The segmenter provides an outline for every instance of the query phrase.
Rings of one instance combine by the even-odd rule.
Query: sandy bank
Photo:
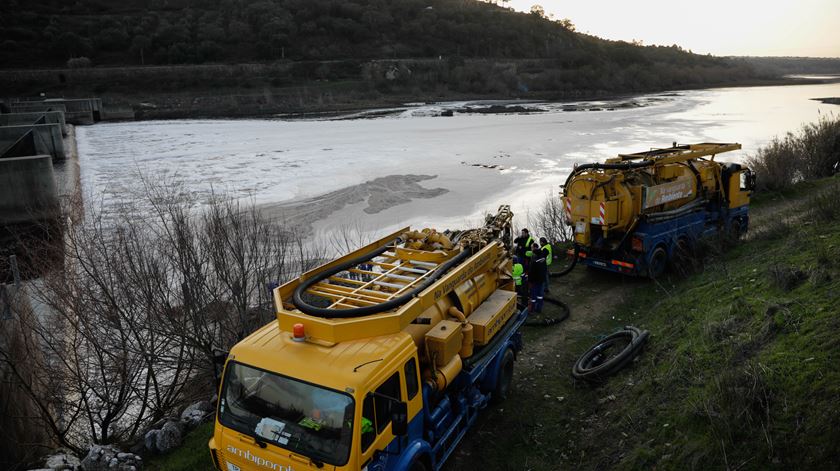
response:
[[[389,175],[317,196],[289,202],[266,204],[261,207],[269,217],[293,222],[311,233],[313,224],[350,205],[366,202],[367,206],[362,209],[366,214],[376,214],[396,206],[408,203],[415,199],[431,199],[449,192],[444,188],[425,188],[418,183],[428,180],[435,179],[437,175]]]

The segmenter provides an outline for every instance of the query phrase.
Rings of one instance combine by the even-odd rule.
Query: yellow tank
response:
[[[601,164],[589,164],[578,166],[570,175],[563,189],[563,195],[567,221],[574,228],[575,240],[580,245],[590,245],[593,230],[600,230],[606,240],[612,235],[619,237],[632,229],[642,215],[667,213],[723,194],[722,163],[714,161],[715,154],[741,149],[740,144],[724,144],[702,143],[654,150],[633,154],[622,154]]]

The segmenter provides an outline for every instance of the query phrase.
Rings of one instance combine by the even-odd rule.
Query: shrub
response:
[[[818,122],[804,125],[797,133],[789,133],[782,138],[775,138],[768,144],[758,150],[757,154],[748,158],[746,162],[756,173],[758,190],[781,190],[801,180],[821,178],[832,175],[840,161],[840,117],[822,117]]]
[[[828,189],[809,198],[808,205],[810,216],[815,220],[819,222],[831,222],[840,219],[840,185],[833,185]]]
[[[75,57],[68,60],[66,64],[68,68],[72,69],[89,68],[92,66],[92,61],[87,57],[81,56],[83,57]]]

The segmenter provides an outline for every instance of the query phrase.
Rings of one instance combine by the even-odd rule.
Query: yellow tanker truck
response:
[[[751,170],[739,164],[715,161],[717,154],[742,149],[738,143],[708,143],[675,145],[671,147],[630,154],[622,154],[605,162],[577,166],[568,177],[562,192],[567,222],[573,230],[577,261],[586,265],[621,273],[657,277],[663,274],[669,263],[677,263],[691,252],[701,239],[718,236],[736,239],[747,231],[749,220],[749,203],[755,180]]]
[[[214,435],[209,444],[216,469],[227,471],[260,470],[285,471],[315,469],[383,471],[439,470],[487,403],[504,399],[510,387],[515,353],[521,349],[520,329],[529,312],[518,309],[511,273],[511,211],[506,205],[481,228],[446,234],[432,230],[416,231],[402,229],[350,254],[322,265],[273,291],[277,319],[240,342],[228,354],[220,388]]]

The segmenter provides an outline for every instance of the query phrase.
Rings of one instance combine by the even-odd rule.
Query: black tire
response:
[[[410,468],[409,466],[409,471],[428,471],[426,466],[424,462],[419,459],[417,459],[412,462]]]
[[[734,220],[730,223],[727,240],[729,246],[734,246],[738,244],[741,238],[742,234],[740,221]]]
[[[513,351],[508,348],[504,353],[500,364],[499,373],[491,398],[492,403],[497,404],[502,402],[507,399],[511,387],[514,368],[514,363],[515,357]]]
[[[730,249],[736,246],[741,239],[741,222],[736,219],[729,223],[729,229],[726,230],[721,238],[723,241],[723,250],[725,251]]]
[[[660,278],[665,272],[668,262],[668,254],[662,246],[657,246],[651,254],[648,269],[648,274],[649,278],[654,279]]]
[[[689,239],[685,237],[682,237],[677,240],[671,260],[671,265],[674,272],[681,274],[689,273],[694,267],[695,257],[694,248]]]

